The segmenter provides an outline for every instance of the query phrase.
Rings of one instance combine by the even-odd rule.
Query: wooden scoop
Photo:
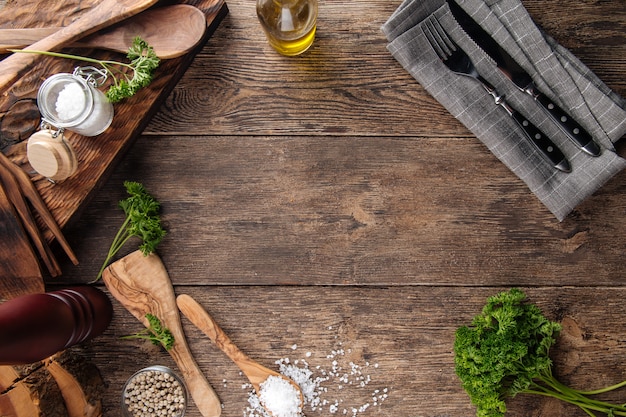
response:
[[[26,48],[35,51],[50,51],[65,45],[136,14],[155,4],[158,0],[103,0],[93,8],[86,12],[79,18],[69,25]],[[15,81],[26,68],[33,64],[39,55],[26,53],[15,53],[0,62],[0,89],[5,90],[7,86]]]
[[[271,376],[279,377],[286,380],[294,386],[299,394],[301,407],[304,404],[302,391],[298,385],[289,378],[252,360],[235,345],[202,306],[190,296],[185,294],[180,294],[176,300],[179,309],[193,324],[210,338],[240,369],[247,377],[257,393],[260,394],[260,385]]]
[[[98,32],[77,41],[67,46],[83,48],[94,48],[127,53],[135,37],[139,36],[154,48],[155,53],[162,59],[166,59],[178,57],[188,52],[200,42],[205,33],[207,26],[206,17],[201,10],[193,6],[185,4],[177,4],[144,11],[104,30]],[[0,53],[6,53],[10,49],[22,49],[62,29],[58,27],[46,28],[0,29]]]
[[[160,258],[154,253],[145,257],[141,251],[136,251],[110,265],[103,273],[103,279],[111,294],[130,312],[147,327],[149,324],[145,316],[149,313],[159,318],[164,326],[168,328],[174,337],[174,346],[168,351],[175,361],[183,376],[190,394],[203,417],[218,417],[221,413],[221,402],[205,378],[191,354],[181,325],[173,288],[167,272]]]

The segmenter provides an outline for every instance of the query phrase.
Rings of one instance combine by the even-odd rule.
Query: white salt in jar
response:
[[[42,124],[62,130],[66,129],[85,136],[95,136],[101,133],[109,127],[113,118],[113,105],[109,102],[104,93],[96,88],[99,82],[94,75],[104,76],[97,69],[89,67],[85,68],[76,68],[73,74],[64,73],[56,74],[45,80],[39,89],[37,99],[37,103],[42,116]]]

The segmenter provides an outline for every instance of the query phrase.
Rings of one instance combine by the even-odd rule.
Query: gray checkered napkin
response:
[[[454,19],[445,0],[405,0],[381,28],[389,41],[388,49],[397,60],[430,94],[469,129],[493,154],[521,179],[545,206],[561,221],[579,204],[626,166],[626,161],[616,154],[613,144],[626,133],[626,101],[608,88],[604,83],[570,52],[538,28],[519,0],[458,0],[459,4],[530,74],[538,88],[576,119],[603,148],[601,156],[593,157],[578,149],[530,96],[520,91],[497,68],[494,62],[471,40]],[[495,86],[499,93],[505,95],[507,102],[548,135],[567,157],[573,170],[567,173],[554,169],[528,140],[514,121],[475,80],[456,75],[447,69],[430,46],[422,29],[426,18],[436,18],[453,40],[469,54],[482,76]]]

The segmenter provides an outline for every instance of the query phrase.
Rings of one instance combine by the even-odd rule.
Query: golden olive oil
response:
[[[315,37],[317,13],[317,0],[257,0],[257,14],[271,46],[283,55],[292,56],[305,52],[312,44]]]

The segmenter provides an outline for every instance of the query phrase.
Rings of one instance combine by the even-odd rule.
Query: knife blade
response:
[[[463,29],[476,43],[482,49],[494,60],[500,71],[513,82],[515,86],[538,102],[545,111],[577,147],[588,154],[594,156],[601,155],[601,147],[595,142],[590,134],[573,118],[546,96],[538,90],[531,77],[473,18],[459,5],[454,0],[447,0],[452,14]]]

